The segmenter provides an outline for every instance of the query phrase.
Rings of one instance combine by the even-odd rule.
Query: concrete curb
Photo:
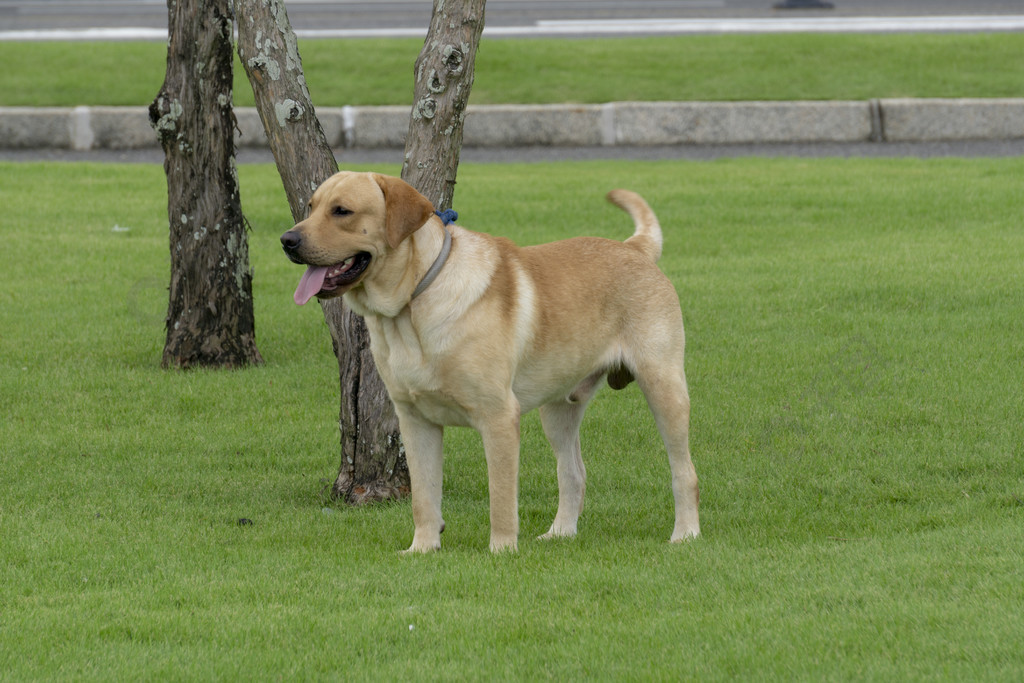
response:
[[[473,147],[643,146],[784,143],[919,142],[1024,139],[1024,98],[1006,99],[885,99],[866,101],[791,102],[618,102],[595,105],[472,105],[467,114],[464,144]],[[0,149],[127,150],[153,148],[159,146],[145,107],[81,107],[67,108],[0,108]],[[399,106],[325,108],[316,110],[331,146],[364,149],[403,148],[411,108]],[[235,108],[238,127],[236,142],[241,147],[266,147],[266,138],[255,108]]]

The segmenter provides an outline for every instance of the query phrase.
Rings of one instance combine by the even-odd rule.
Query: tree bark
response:
[[[297,43],[282,0],[236,0],[239,17],[239,55],[254,90],[256,102],[287,195],[293,218],[297,223],[305,217],[307,203],[314,189],[337,170],[336,162],[317,117],[303,75]],[[341,400],[340,404],[341,464],[332,491],[334,496],[356,504],[401,497],[409,492],[409,479],[394,409],[373,362],[366,325],[337,298],[321,302],[338,362]]]
[[[256,105],[287,196],[293,218],[297,222],[305,217],[306,205],[316,187],[337,171],[338,166],[316,114],[305,82],[295,34],[291,27],[282,0],[235,0],[238,16],[238,53],[254,92]]]
[[[232,14],[230,0],[169,0],[169,36],[165,82],[148,112],[165,153],[170,234],[171,274],[163,366],[185,368],[196,366],[235,367],[262,362],[256,343],[246,226],[242,212],[234,157],[232,97]]]
[[[415,63],[414,103],[406,143],[402,177],[431,201],[439,211],[451,208],[463,138],[464,120],[475,73],[475,57],[484,25],[485,0],[465,0],[458,2],[435,0],[431,24],[422,49]]]
[[[332,495],[355,505],[405,497],[410,493],[409,473],[400,437],[398,420],[385,386],[377,371],[370,348],[369,335],[363,320],[344,305],[340,297],[321,303],[332,337],[335,353],[338,359],[341,393],[339,424],[341,433],[341,461],[337,477],[332,487]]]

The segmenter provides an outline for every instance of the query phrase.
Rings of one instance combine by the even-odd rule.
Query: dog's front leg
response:
[[[429,552],[440,548],[440,535],[444,527],[441,511],[443,468],[442,442],[443,438],[443,427],[426,421],[407,407],[396,404],[396,411],[410,475],[414,528],[414,538],[406,553]]]
[[[520,434],[520,414],[518,402],[512,399],[503,410],[491,415],[478,427],[482,437],[487,462],[491,527],[490,550],[494,552],[517,550],[518,525],[518,481]]]

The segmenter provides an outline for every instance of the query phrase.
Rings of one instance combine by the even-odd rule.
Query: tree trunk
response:
[[[342,297],[321,302],[331,334],[339,366],[341,397],[339,423],[341,434],[341,461],[338,475],[331,493],[353,505],[405,497],[410,492],[409,473],[400,437],[398,420],[385,386],[376,369],[370,348],[369,335],[363,320],[342,304]]]
[[[239,55],[254,90],[256,103],[296,222],[304,218],[308,201],[314,189],[338,169],[317,117],[305,82],[296,40],[282,0],[236,0],[239,17]],[[338,361],[341,396],[339,422],[341,437],[341,460],[338,476],[332,488],[333,495],[354,504],[401,497],[409,492],[409,479],[394,409],[373,362],[366,325],[337,298],[321,302]]]
[[[435,0],[429,32],[415,64],[414,102],[406,144],[402,177],[431,201],[439,211],[451,208],[463,137],[465,113],[474,79],[475,57],[484,24],[485,0],[465,0],[458,2]]]
[[[282,180],[293,218],[297,222],[305,217],[306,205],[316,187],[337,171],[338,166],[317,117],[305,82],[295,35],[291,28],[282,0],[235,0],[238,16],[238,52],[254,92],[256,105]]]
[[[165,82],[148,112],[165,152],[170,233],[171,275],[166,339],[162,361],[163,366],[185,368],[196,366],[236,367],[263,361],[256,347],[252,294],[252,275],[249,263],[246,225],[242,213],[234,157],[232,97],[232,14],[230,0],[169,0],[169,36]]]

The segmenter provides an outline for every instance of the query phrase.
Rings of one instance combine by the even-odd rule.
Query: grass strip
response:
[[[745,35],[591,39],[484,40],[479,53],[472,102],[478,104],[523,103],[594,103],[618,101],[858,100],[891,97],[1021,97],[1024,91],[1018,72],[1011,68],[1024,48],[1024,35],[1018,33],[952,34]],[[164,80],[166,49],[161,43],[41,43],[0,43],[0,106],[148,105]],[[413,63],[422,42],[414,39],[307,40],[300,42],[304,71],[316,105],[408,105],[412,94]],[[235,104],[251,106],[253,95],[240,66],[236,66]]]

